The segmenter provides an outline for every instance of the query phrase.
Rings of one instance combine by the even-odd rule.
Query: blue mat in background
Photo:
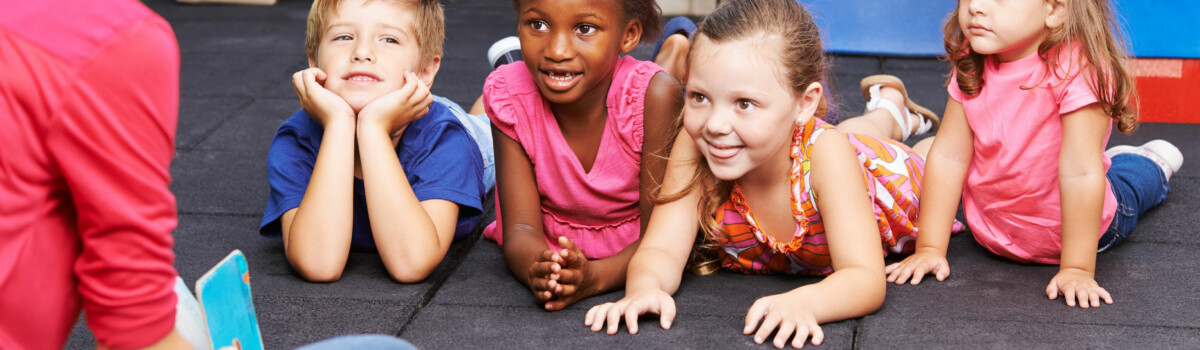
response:
[[[950,0],[893,0],[889,1],[871,0],[797,0],[812,12],[825,40],[825,50],[832,52],[854,54],[872,54],[918,56],[944,55],[942,26],[957,2]],[[1200,58],[1200,0],[1114,0],[1113,5],[1131,47],[1131,54],[1140,57]]]
[[[1132,43],[1131,55],[1147,58],[1200,58],[1200,5],[1200,1],[1192,0],[1117,0],[1114,5],[1117,15],[1121,18],[1123,29],[1128,41]]]

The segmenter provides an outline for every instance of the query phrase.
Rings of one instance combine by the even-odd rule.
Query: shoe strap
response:
[[[901,129],[901,141],[905,141],[911,136],[910,131],[912,130],[909,124],[909,110],[905,106],[903,111],[893,102],[881,96],[881,88],[884,84],[876,84],[869,87],[869,95],[870,99],[867,103],[866,108],[866,113],[881,108],[887,110],[894,118]],[[932,128],[932,123],[928,121],[924,121],[920,128],[925,130],[917,133],[925,132]]]

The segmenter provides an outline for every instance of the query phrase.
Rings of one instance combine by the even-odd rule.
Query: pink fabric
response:
[[[179,52],[169,25],[138,1],[111,1],[99,6],[89,1],[7,1],[0,17],[0,133],[0,319],[0,349],[58,349],[63,346],[82,309],[86,311],[87,322],[100,344],[120,348],[143,348],[161,339],[174,328],[176,297],[172,290],[175,276],[172,231],[177,226],[175,199],[168,189],[178,106]]]
[[[959,89],[956,80],[952,79],[948,89],[951,98],[962,103],[969,124],[974,134],[974,152],[964,185],[963,202],[966,219],[976,240],[992,252],[1019,262],[1058,264],[1061,253],[1061,205],[1058,176],[1058,165],[1062,136],[1062,116],[1098,101],[1084,77],[1078,75],[1079,67],[1059,67],[1065,72],[1042,81],[1046,74],[1045,63],[1035,54],[1013,62],[1002,63],[990,58],[985,62],[983,90],[976,96],[968,96]],[[1116,211],[1116,201],[1110,185],[1106,183],[1106,190],[1098,239],[1111,222]],[[1102,163],[1106,172],[1111,161],[1106,155]]]
[[[640,236],[640,169],[643,134],[643,115],[645,94],[650,81],[662,68],[650,62],[639,61],[627,56],[617,62],[607,100],[608,117],[596,158],[590,172],[585,172],[564,138],[547,101],[543,99],[526,66],[522,62],[501,66],[488,77],[483,94],[487,113],[495,127],[522,145],[533,164],[540,196],[546,244],[558,251],[557,237],[563,236],[573,240],[589,259],[612,257]],[[502,225],[498,198],[503,193],[497,192],[497,220],[485,229],[484,236],[503,244]]]

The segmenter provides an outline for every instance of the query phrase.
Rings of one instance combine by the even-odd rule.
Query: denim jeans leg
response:
[[[484,183],[485,189],[491,189],[495,182],[495,159],[490,120],[487,115],[472,115],[462,109],[460,105],[444,97],[435,95],[434,100],[448,107],[451,111],[460,121],[465,127],[470,135],[476,142],[480,150],[483,163],[484,173]]]
[[[1170,187],[1165,175],[1156,163],[1149,159],[1140,155],[1124,153],[1112,157],[1112,163],[1106,175],[1112,187],[1114,195],[1117,199],[1118,205],[1112,224],[1100,239],[1098,251],[1105,251],[1118,244],[1130,235],[1136,226],[1138,219],[1148,210],[1158,205],[1164,201],[1169,191]]]

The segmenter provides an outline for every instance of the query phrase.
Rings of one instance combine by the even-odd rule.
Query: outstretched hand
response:
[[[1075,307],[1077,300],[1080,308],[1099,307],[1101,298],[1108,304],[1113,304],[1111,295],[1097,283],[1091,273],[1078,269],[1069,268],[1060,270],[1047,286],[1046,292],[1049,299],[1054,300],[1061,294],[1065,297],[1067,306]]]
[[[944,281],[950,274],[950,268],[944,252],[934,249],[918,249],[914,254],[897,263],[889,264],[885,269],[885,273],[887,274],[886,281],[890,283],[894,283],[899,285],[905,283],[911,276],[911,284],[916,285],[920,283],[926,274],[933,274],[938,281]]]
[[[312,67],[293,74],[293,87],[302,107],[312,118],[323,126],[327,126],[329,121],[341,118],[349,118],[353,120],[356,116],[351,106],[341,97],[325,88],[323,85],[328,77],[320,68]]]
[[[747,313],[743,333],[748,335],[754,333],[754,342],[761,345],[774,330],[779,329],[772,343],[777,348],[783,348],[787,343],[788,339],[792,338],[791,345],[795,348],[802,348],[810,336],[812,345],[819,345],[823,342],[824,334],[812,311],[785,293],[761,298],[754,303]]]
[[[647,313],[652,313],[660,315],[660,324],[663,329],[669,329],[676,314],[676,309],[672,296],[661,290],[655,290],[646,292],[628,294],[617,302],[606,303],[592,307],[585,316],[585,323],[594,333],[604,328],[607,321],[607,334],[617,334],[621,318],[625,318],[627,328],[630,334],[636,334],[638,330],[638,316]]]

